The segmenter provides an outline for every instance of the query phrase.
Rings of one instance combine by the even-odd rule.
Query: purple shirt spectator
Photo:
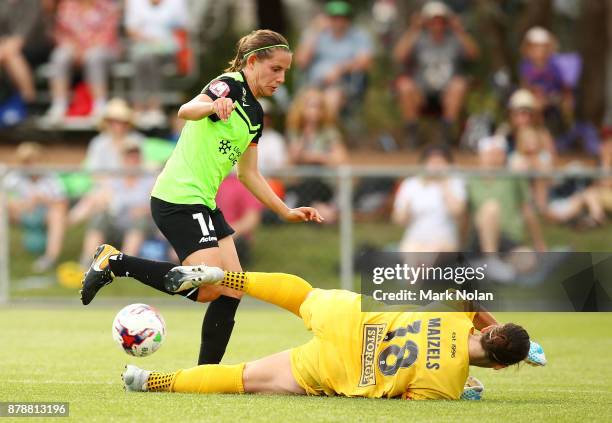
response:
[[[552,57],[551,57],[543,68],[542,67],[538,67],[528,59],[524,59],[521,61],[519,70],[521,79],[526,82],[529,86],[540,89],[547,95],[556,95],[561,94],[564,88],[564,83],[561,71],[560,70]]]

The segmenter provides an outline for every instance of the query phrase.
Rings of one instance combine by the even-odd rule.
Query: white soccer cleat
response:
[[[524,361],[528,364],[532,366],[544,366],[548,363],[543,349],[540,344],[534,341],[530,341],[530,347],[529,352],[527,357]]]
[[[199,287],[203,285],[214,285],[220,282],[224,279],[225,273],[222,269],[212,266],[199,265],[195,266],[177,266],[171,269],[164,277],[164,285],[167,290],[173,292],[178,292]]]
[[[149,376],[152,372],[145,370],[141,369],[133,365],[126,365],[124,371],[121,376],[123,381],[125,391],[132,392],[147,392],[147,384]]]

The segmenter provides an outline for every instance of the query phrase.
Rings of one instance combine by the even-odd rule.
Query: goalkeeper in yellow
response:
[[[488,312],[361,312],[361,295],[349,291],[315,289],[306,281],[293,275],[279,273],[225,272],[216,267],[196,266],[177,266],[166,275],[165,283],[168,290],[178,291],[202,285],[222,285],[284,308],[302,318],[307,329],[313,331],[314,337],[304,345],[257,360],[235,365],[202,365],[169,373],[142,370],[134,366],[127,366],[122,376],[127,391],[206,393],[267,393],[410,399],[459,399],[464,392],[464,386],[472,385],[473,392],[478,396],[483,387],[471,377],[468,381],[470,365],[499,369],[526,360],[530,351],[530,338],[524,328],[512,323],[498,324]]]

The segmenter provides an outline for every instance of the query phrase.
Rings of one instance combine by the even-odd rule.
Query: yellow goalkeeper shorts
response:
[[[300,307],[300,314],[307,329],[313,332],[314,338],[307,343],[291,350],[291,363],[293,375],[297,381],[309,395],[328,395],[367,396],[364,389],[357,388],[361,369],[361,342],[360,335],[363,319],[367,313],[361,313],[360,294],[342,290],[328,290],[314,289]]]

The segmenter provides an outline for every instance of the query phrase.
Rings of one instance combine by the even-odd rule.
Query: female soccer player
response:
[[[169,373],[151,372],[129,365],[122,376],[126,390],[202,393],[283,393],[317,395],[338,395],[377,398],[434,399],[459,399],[464,391],[470,365],[499,369],[525,360],[530,352],[529,334],[521,327],[512,323],[498,324],[488,312],[361,312],[361,296],[350,291],[313,289],[309,283],[296,276],[278,273],[224,272],[220,269],[202,266],[197,268],[179,266],[167,274],[166,283],[171,284],[192,279],[203,284],[215,284],[244,292],[254,297],[283,307],[302,318],[306,327],[314,333],[313,339],[304,345],[257,360],[236,365],[204,365]]]
[[[310,207],[288,208],[272,190],[258,170],[256,145],[262,132],[263,112],[257,98],[272,95],[283,82],[292,60],[292,54],[285,37],[271,30],[257,30],[245,36],[238,42],[236,55],[226,72],[208,84],[201,93],[180,108],[178,116],[187,121],[174,152],[158,177],[151,196],[151,208],[154,221],[175,250],[183,265],[207,264],[235,271],[242,271],[232,236],[233,231],[215,204],[215,197],[220,183],[237,164],[239,179],[258,199],[285,220],[291,222],[312,221],[321,222],[322,218],[317,210]],[[235,313],[242,293],[224,287],[207,286],[200,289],[189,283],[167,289],[163,284],[163,278],[176,264],[165,262],[158,262],[125,255],[110,245],[100,245],[95,253],[93,262],[84,277],[81,298],[84,305],[89,304],[101,287],[112,282],[114,277],[130,276],[156,289],[171,294],[178,292],[195,301],[205,302],[212,301],[207,310],[202,327],[202,341],[198,363],[217,363],[221,360],[232,331]]]

